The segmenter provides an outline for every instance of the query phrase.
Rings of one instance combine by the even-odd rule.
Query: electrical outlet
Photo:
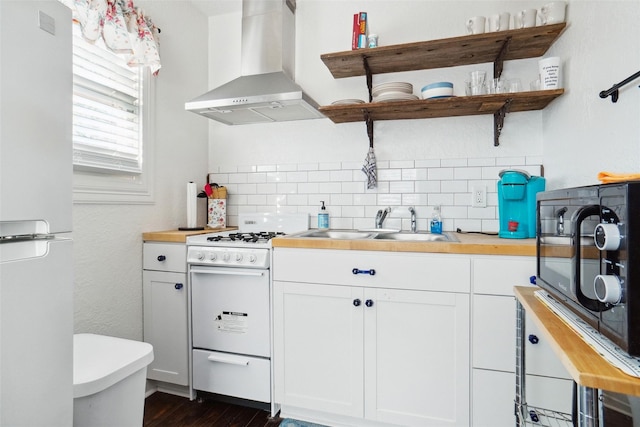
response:
[[[486,186],[482,185],[472,186],[472,194],[471,207],[486,207],[487,203],[486,199],[487,197],[487,193]]]

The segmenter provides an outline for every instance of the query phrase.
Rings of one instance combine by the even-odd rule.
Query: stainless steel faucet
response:
[[[391,212],[391,209],[392,208],[388,207],[384,210],[378,210],[375,220],[375,226],[378,230],[379,229],[383,228],[383,224],[387,214]]]
[[[414,207],[409,207],[408,210],[410,211],[411,215],[411,232],[416,233],[417,231],[416,219],[416,215]]]

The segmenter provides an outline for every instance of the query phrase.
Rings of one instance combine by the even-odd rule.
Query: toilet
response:
[[[74,334],[74,405],[73,427],[111,427],[115,426],[124,427],[143,426],[144,405],[147,367],[153,360],[153,347],[147,343],[114,337],[92,334]]]

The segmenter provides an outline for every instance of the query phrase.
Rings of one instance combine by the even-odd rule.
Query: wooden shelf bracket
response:
[[[509,110],[512,100],[512,98],[508,98],[505,103],[494,115],[494,146],[499,146],[499,138],[504,125],[504,120]]]
[[[513,37],[509,36],[505,40],[493,64],[494,68],[493,67],[493,72],[494,78],[499,78],[503,70],[504,59],[507,55],[512,38]]]
[[[364,54],[362,58],[363,62],[363,66],[365,70],[366,76],[366,82],[368,90],[369,98],[369,102],[373,102],[372,89],[372,73],[370,67],[368,63],[368,57]]]

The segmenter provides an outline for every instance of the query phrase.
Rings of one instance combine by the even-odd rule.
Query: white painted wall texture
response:
[[[186,224],[186,182],[191,181],[203,181],[207,171],[207,124],[194,114],[184,111],[184,102],[189,99],[189,94],[199,92],[207,83],[207,18],[187,2],[177,1],[152,1],[136,1],[162,30],[160,35],[162,67],[156,81],[155,108],[155,203],[148,205],[90,204],[76,204],[73,208],[75,288],[75,333],[89,332],[141,340],[142,336],[142,232],[173,229]]]
[[[76,332],[94,332],[138,339],[142,338],[141,232],[175,228],[185,222],[185,183],[191,179],[202,185],[207,171],[259,179],[260,169],[283,167],[288,172],[307,172],[308,165],[338,165],[334,177],[349,172],[352,181],[341,181],[341,188],[358,182],[357,165],[363,162],[368,146],[364,123],[336,125],[327,119],[242,126],[226,126],[183,111],[184,102],[240,75],[240,11],[208,19],[185,2],[150,0],[139,2],[160,26],[163,67],[157,80],[156,111],[156,202],[152,205],[74,205],[74,236],[76,240]],[[635,83],[622,90],[617,104],[598,98],[598,93],[640,69],[640,28],[636,24],[640,11],[639,0],[571,1],[568,6],[566,31],[546,56],[560,56],[564,63],[565,94],[543,111],[507,115],[500,147],[493,147],[493,122],[491,116],[376,122],[375,127],[375,149],[381,168],[408,170],[435,163],[462,168],[471,167],[484,159],[491,159],[493,169],[505,165],[543,165],[549,188],[597,183],[597,171],[632,172],[639,171],[640,131],[640,91]],[[380,46],[463,35],[465,18],[544,5],[546,0],[534,1],[298,0],[296,64],[296,80],[321,106],[343,98],[367,98],[364,77],[334,80],[320,59],[320,54],[350,49],[351,15],[361,10],[368,12],[372,31],[378,33]],[[491,70],[491,64],[375,76],[373,82],[410,81],[416,90],[433,81],[454,81],[456,94],[461,94],[466,74],[473,69]],[[391,181],[377,190],[350,190],[351,204],[340,204],[344,223],[358,224],[361,208],[356,200],[367,200],[363,218],[367,218],[371,210],[394,200]],[[264,196],[240,190],[239,183],[231,183],[238,201],[232,209],[278,210],[277,188]],[[428,214],[430,189],[436,180],[457,189],[455,179],[433,179],[417,174],[410,184],[425,192],[400,192],[398,213],[424,193],[426,200],[421,220]],[[537,58],[505,63],[504,78],[521,78],[525,88],[537,76]],[[306,194],[294,207],[302,212],[315,212],[316,197]],[[345,197],[332,195],[342,202]]]

